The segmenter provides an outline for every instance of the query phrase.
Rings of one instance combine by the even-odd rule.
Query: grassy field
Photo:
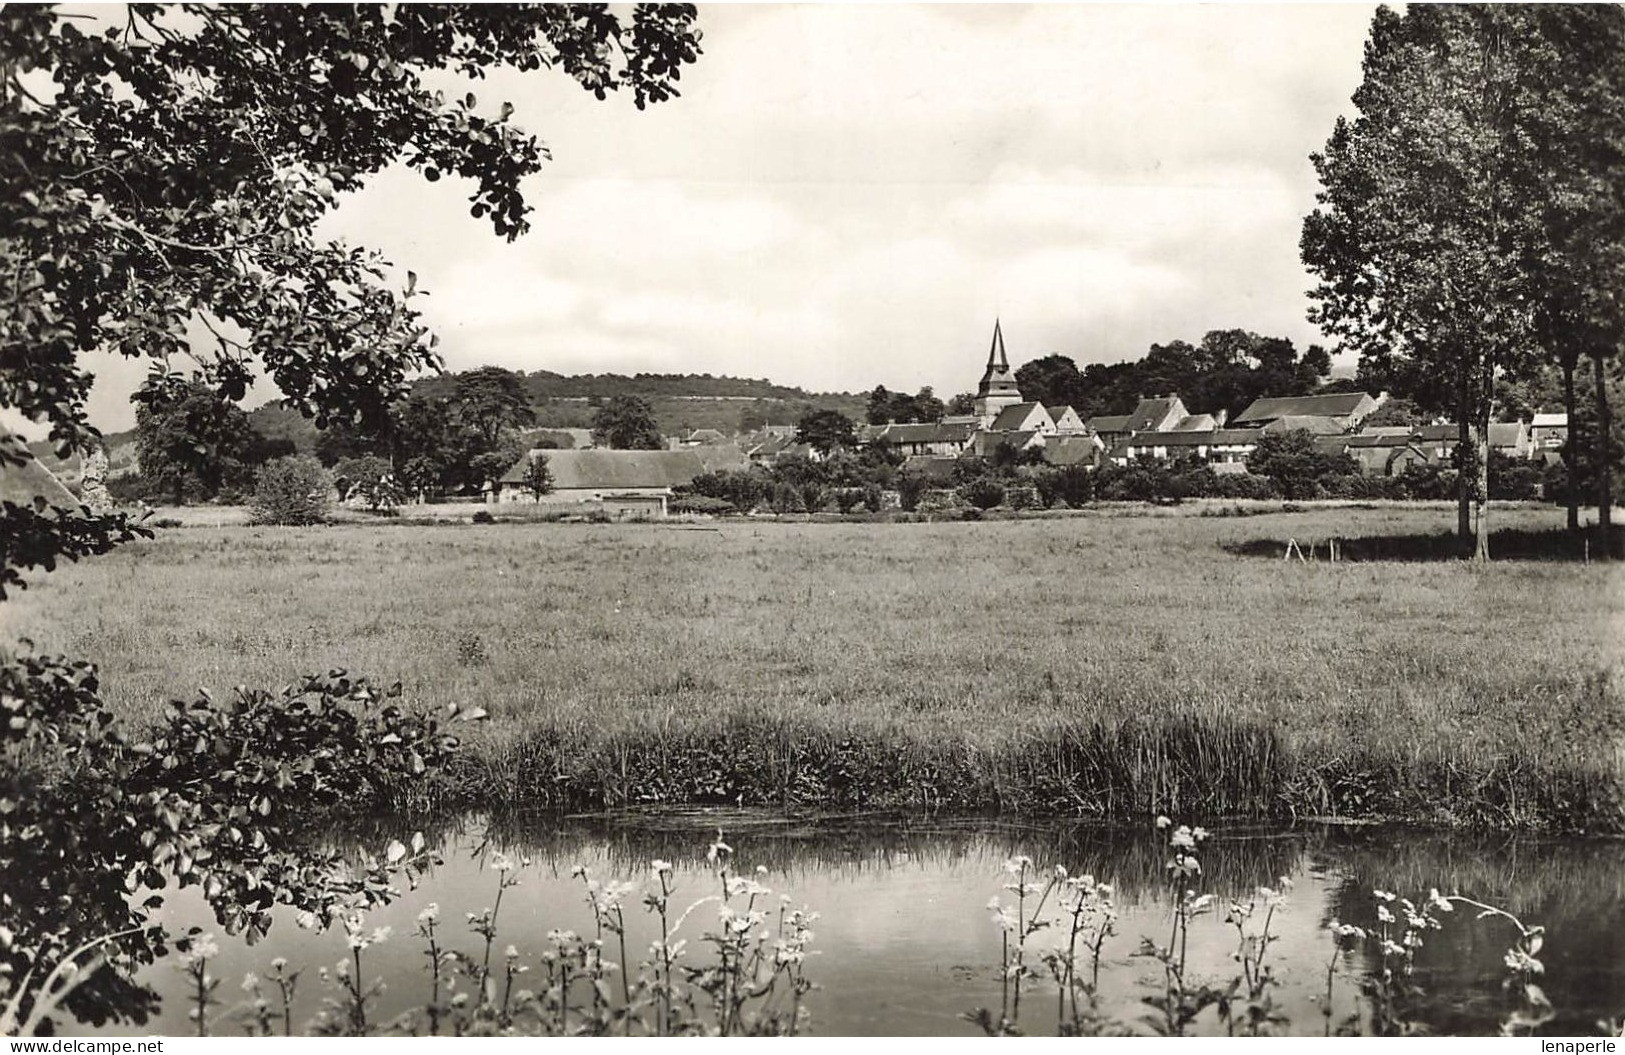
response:
[[[1105,509],[1054,519],[932,524],[717,523],[713,525],[359,524],[313,529],[190,526],[46,577],[0,610],[7,635],[99,662],[106,694],[136,722],[200,686],[277,685],[332,666],[402,683],[412,704],[484,706],[493,719],[474,733],[458,778],[461,793],[484,805],[586,808],[654,801],[1116,814],[1397,816],[1499,826],[1625,830],[1624,566],[1508,560],[1482,569],[1454,561],[1281,561],[1284,542],[1419,535],[1452,527],[1449,507],[1391,507],[1217,517],[1217,507],[1170,510]],[[1531,531],[1561,524],[1558,510],[1498,510],[1497,524]]]

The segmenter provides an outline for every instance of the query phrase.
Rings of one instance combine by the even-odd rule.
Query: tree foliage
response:
[[[255,437],[246,413],[207,385],[173,376],[158,376],[137,393],[136,436],[141,473],[150,486],[166,491],[176,505],[182,504],[189,490],[204,498],[212,498],[229,482],[238,482],[251,471]]]
[[[624,88],[640,106],[667,98],[699,44],[691,7],[639,7],[623,18],[603,7],[387,5],[132,5],[87,16],[27,5],[0,8],[0,299],[0,405],[46,425],[62,454],[97,441],[84,409],[91,379],[80,358],[95,349],[166,366],[177,356],[196,362],[199,382],[233,402],[262,374],[314,421],[381,435],[410,375],[439,362],[411,301],[417,284],[365,250],[317,236],[317,222],[346,195],[398,160],[430,180],[456,174],[471,185],[471,213],[510,239],[528,228],[520,181],[540,170],[546,150],[501,110],[430,87],[430,80],[497,69],[560,69],[598,97]],[[67,659],[0,653],[0,1020],[8,1027],[51,1032],[64,1011],[97,1023],[116,1016],[143,1021],[156,997],[131,983],[129,971],[163,953],[170,939],[151,919],[169,885],[200,886],[228,933],[262,934],[275,904],[292,904],[329,923],[341,902],[364,906],[388,895],[388,867],[365,857],[357,867],[304,841],[315,809],[407,803],[388,794],[431,773],[454,743],[427,720],[341,672],[281,695],[246,691],[228,708],[206,698],[176,707],[151,735],[126,737],[99,698],[94,669]],[[0,588],[18,584],[17,571],[100,552],[140,532],[129,520],[6,502],[0,509]],[[261,469],[262,509],[272,513],[326,496],[314,459],[284,459]],[[0,464],[31,458],[19,440],[0,442]]]
[[[665,448],[665,442],[648,401],[639,396],[612,396],[599,410],[594,418],[593,437],[597,444],[615,449],[638,449],[657,450]]]
[[[1317,277],[1312,319],[1362,357],[1362,373],[1459,423],[1472,465],[1461,476],[1459,529],[1481,558],[1487,556],[1485,428],[1493,416],[1497,377],[1529,369],[1554,270],[1582,274],[1575,260],[1554,258],[1554,230],[1594,195],[1617,196],[1597,166],[1605,162],[1572,149],[1561,157],[1600,178],[1559,177],[1549,168],[1554,149],[1600,135],[1618,140],[1618,124],[1606,129],[1587,108],[1586,97],[1617,112],[1622,62],[1619,9],[1598,7],[1596,14],[1523,6],[1414,6],[1403,16],[1382,7],[1373,21],[1354,121],[1339,119],[1324,151],[1312,157],[1322,183],[1318,206],[1305,220],[1301,246],[1304,261]],[[1589,32],[1598,37],[1583,54],[1601,57],[1572,62],[1569,47]]]
[[[857,446],[856,426],[854,422],[839,411],[829,410],[816,410],[803,415],[797,425],[796,440],[800,443],[804,443],[825,454],[838,449]]]

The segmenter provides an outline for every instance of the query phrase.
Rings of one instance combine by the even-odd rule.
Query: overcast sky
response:
[[[1083,363],[1137,358],[1152,344],[1234,326],[1313,342],[1297,239],[1316,186],[1308,158],[1350,106],[1372,5],[702,6],[703,56],[683,73],[681,97],[639,113],[625,97],[599,102],[556,73],[496,75],[476,87],[482,109],[513,101],[517,121],[547,142],[555,160],[526,185],[534,231],[510,245],[467,214],[467,186],[391,170],[338,210],[328,228],[417,271],[449,369],[487,365],[566,372],[701,372],[765,378],[818,390],[934,387],[944,396],[975,387],[995,316],[999,316],[1013,364],[1057,352]],[[93,417],[104,429],[129,426],[128,377],[109,377],[94,396]]]

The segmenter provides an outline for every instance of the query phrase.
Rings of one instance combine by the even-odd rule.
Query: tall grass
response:
[[[465,800],[571,808],[700,802],[1143,816],[1152,806],[1196,814],[1398,816],[1505,827],[1624,830],[1625,710],[1620,691],[1625,570],[1601,563],[1281,562],[1284,540],[1425,537],[1450,522],[1446,508],[1344,508],[1240,517],[1107,514],[969,524],[721,524],[720,532],[645,525],[344,526],[320,529],[187,528],[52,575],[0,611],[6,631],[101,663],[105,691],[138,723],[198,686],[273,685],[335,666],[404,684],[408,704],[480,706],[494,718],[471,744],[458,775]],[[1554,525],[1557,512],[1501,510],[1506,526],[1531,533]]]

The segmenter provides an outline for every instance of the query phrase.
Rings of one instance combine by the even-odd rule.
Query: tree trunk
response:
[[[1604,351],[1600,347],[1592,353],[1598,415],[1598,425],[1596,438],[1598,523],[1602,537],[1602,552],[1609,557],[1613,556],[1611,524],[1612,500],[1610,453],[1611,441],[1611,410],[1607,395]]]
[[[1470,488],[1472,496],[1472,544],[1471,559],[1481,562],[1489,560],[1489,522],[1487,514],[1488,488],[1488,459],[1487,454],[1488,414],[1483,412],[1467,431],[1466,453],[1462,460],[1461,482]]]
[[[1578,353],[1564,354],[1562,360],[1565,414],[1567,423],[1564,444],[1568,477],[1566,501],[1568,531],[1578,533],[1580,526],[1579,513],[1580,499],[1577,485],[1578,467],[1577,448],[1574,434],[1576,413],[1575,375]]]
[[[1458,475],[1457,487],[1458,497],[1458,543],[1463,557],[1470,555],[1474,548],[1472,490],[1474,475],[1464,468]],[[1464,400],[1458,418],[1458,450],[1466,453],[1471,442],[1471,434],[1467,409]],[[1458,463],[1468,465],[1463,459],[1457,458]]]

